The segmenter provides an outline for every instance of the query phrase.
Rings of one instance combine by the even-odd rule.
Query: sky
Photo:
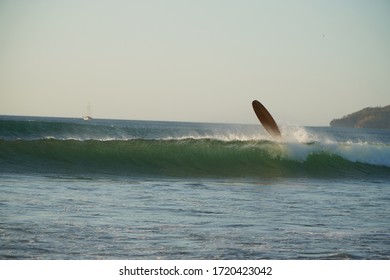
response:
[[[390,1],[384,0],[361,1],[335,0],[320,1],[222,0],[127,0],[88,1],[26,0],[0,0],[0,115],[14,115],[80,117],[86,114],[89,104],[93,118],[236,123],[258,123],[250,103],[256,98],[267,107],[278,123],[297,125],[328,126],[330,121],[366,107],[390,105]]]

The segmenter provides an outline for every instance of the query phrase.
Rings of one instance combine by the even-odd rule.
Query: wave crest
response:
[[[338,177],[365,176],[372,177],[381,176],[390,177],[390,147],[385,145],[357,144],[324,144],[317,142],[308,144],[296,143],[278,143],[266,140],[256,141],[225,141],[209,139],[188,139],[154,140],[138,139],[122,141],[105,141],[89,140],[85,141],[48,139],[27,141],[26,140],[0,141],[0,171],[15,170],[22,172],[49,172],[92,173],[150,176],[172,176],[239,177]]]

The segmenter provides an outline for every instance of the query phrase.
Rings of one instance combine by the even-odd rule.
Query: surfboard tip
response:
[[[272,116],[268,111],[263,104],[262,104],[257,100],[253,100],[252,102],[252,106],[255,113],[260,122],[267,131],[275,140],[280,141],[282,138],[281,133],[278,127],[278,126]]]

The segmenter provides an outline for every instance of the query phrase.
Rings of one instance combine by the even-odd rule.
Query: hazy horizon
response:
[[[0,115],[46,116],[59,117],[83,117],[90,103],[93,118],[115,119],[225,123],[258,123],[250,103],[256,98],[266,106],[279,124],[314,126],[328,126],[330,121],[368,107],[386,106],[390,104],[390,2],[382,1],[282,1],[151,1],[0,1]]]

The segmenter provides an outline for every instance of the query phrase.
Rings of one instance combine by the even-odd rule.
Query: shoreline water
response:
[[[0,225],[0,259],[390,259],[389,225],[390,177],[388,155],[390,147],[390,132],[381,130],[348,130],[325,128],[283,128],[289,140],[280,143],[271,141],[259,126],[160,122],[114,121],[110,120],[85,122],[81,120],[24,122],[20,120],[11,123],[0,118],[0,211],[2,218]]]

